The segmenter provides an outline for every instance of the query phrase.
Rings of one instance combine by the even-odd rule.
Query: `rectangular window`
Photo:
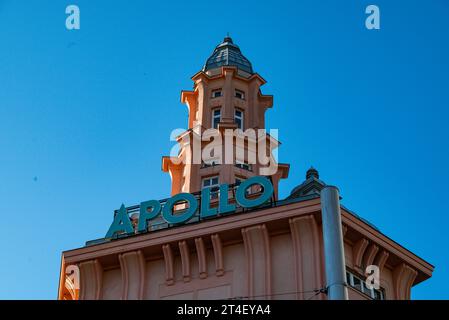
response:
[[[202,161],[201,168],[205,168],[217,166],[218,165],[218,161],[214,159],[209,159]]]
[[[357,289],[359,291],[363,292],[362,289],[362,283],[361,279],[355,276],[353,276],[353,287]]]
[[[239,90],[236,89],[235,92],[235,97],[243,100],[245,99],[245,93],[243,91]]]
[[[235,166],[242,169],[250,171],[252,171],[252,167],[251,164],[248,164],[238,160],[236,160]]]
[[[373,289],[374,293],[374,299],[377,300],[384,300],[384,295],[382,290]]]
[[[218,198],[219,190],[219,180],[218,176],[214,176],[212,177],[204,178],[202,181],[202,188],[211,188],[211,199],[216,199]]]
[[[243,125],[244,118],[244,114],[243,111],[239,110],[240,109],[235,109],[234,120],[237,125],[237,128],[244,130]]]
[[[215,89],[217,90],[213,90],[212,93],[212,98],[217,98],[222,96],[222,90],[220,89]]]
[[[373,298],[374,298],[374,292],[373,294],[372,289],[369,289],[366,284],[366,281],[362,281],[362,291],[366,294]]]
[[[244,178],[236,177],[235,180],[235,187],[241,186],[239,185],[245,180]],[[250,195],[251,193],[251,189],[249,188],[245,191],[246,195]]]
[[[219,109],[213,109],[212,112],[212,127],[216,129],[218,128],[218,124],[220,123],[221,119],[221,110]]]
[[[382,288],[380,290],[374,289],[369,289],[366,284],[366,281],[356,276],[350,272],[346,271],[346,279],[348,286],[349,286],[367,295],[373,299],[378,300],[384,300],[385,296],[384,292]]]

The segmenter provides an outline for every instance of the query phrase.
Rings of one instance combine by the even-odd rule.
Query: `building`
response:
[[[260,92],[265,80],[257,74],[230,37],[226,37],[207,60],[202,70],[193,76],[194,88],[181,94],[181,101],[187,105],[189,113],[188,130],[179,136],[180,151],[177,157],[162,157],[162,170],[170,175],[172,183],[171,195],[190,194],[202,203],[209,202],[206,209],[201,203],[201,210],[219,208],[225,194],[236,210],[205,219],[200,216],[198,208],[186,223],[168,223],[161,215],[144,222],[144,231],[140,232],[139,217],[154,212],[154,205],[168,206],[169,198],[153,204],[152,211],[141,211],[142,204],[115,211],[115,222],[118,215],[126,216],[126,221],[119,223],[132,225],[131,231],[113,233],[106,238],[87,242],[85,247],[62,252],[59,299],[309,299],[327,300],[320,191],[326,186],[315,169],[308,170],[304,182],[297,186],[286,199],[279,199],[278,190],[279,181],[288,177],[289,165],[277,163],[272,151],[280,144],[274,136],[263,132],[247,139],[243,145],[238,143],[238,136],[230,136],[231,153],[228,145],[219,144],[206,160],[192,161],[191,147],[197,142],[203,152],[215,131],[225,137],[232,131],[265,128],[265,111],[273,106],[273,97]],[[383,234],[377,228],[341,205],[341,214],[348,293],[350,299],[409,299],[412,286],[432,277],[433,266]],[[248,179],[262,175],[268,176],[274,192],[271,198],[262,205],[244,209],[235,197],[239,187]],[[380,289],[368,288],[365,282],[367,266],[378,266],[380,278]],[[254,186],[241,192],[242,198],[255,199],[267,189]],[[191,209],[192,203],[172,202],[173,215]],[[250,154],[254,154],[262,149],[269,162],[249,161]],[[222,161],[227,157],[230,162]]]

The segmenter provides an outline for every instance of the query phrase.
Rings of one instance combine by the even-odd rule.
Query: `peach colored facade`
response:
[[[219,176],[220,183],[234,184],[236,177],[244,179],[258,174],[263,167],[259,162],[253,165],[252,171],[241,169],[232,164],[225,164],[205,168],[200,164],[175,164],[178,160],[186,156],[188,144],[195,139],[198,133],[205,134],[205,130],[212,128],[213,110],[221,110],[221,117],[218,126],[218,130],[224,137],[224,129],[237,129],[234,119],[234,110],[240,110],[243,114],[243,129],[250,128],[254,129],[265,128],[265,111],[273,106],[273,97],[262,94],[260,88],[266,81],[256,73],[247,78],[240,74],[237,67],[230,66],[221,68],[212,72],[200,72],[193,76],[194,86],[194,91],[183,91],[181,95],[181,101],[187,105],[189,113],[188,130],[177,139],[183,148],[178,157],[174,159],[169,157],[163,157],[162,168],[164,172],[169,172],[172,180],[172,195],[182,192],[196,192],[201,190],[201,181],[206,177]],[[272,177],[276,196],[280,179],[288,177],[289,164],[278,164],[278,170]],[[272,143],[266,145],[271,148],[266,153],[270,154],[280,143],[271,137],[267,137]],[[245,100],[235,97],[236,89],[245,93]],[[245,158],[239,159],[235,150],[232,155],[234,162],[238,161],[245,162]],[[222,95],[218,97],[213,97],[214,90],[220,90]],[[189,135],[188,143],[183,142],[183,135]],[[249,151],[250,145],[246,144],[244,153]],[[226,151],[223,147],[222,158],[226,158]],[[209,141],[202,141],[202,148],[207,145]],[[272,163],[277,162],[272,156]]]
[[[225,217],[219,219],[156,232],[98,245],[64,252],[62,265],[77,264],[81,268],[80,299],[172,299],[177,298],[196,299],[248,297],[279,299],[308,299],[313,293],[299,293],[324,287],[325,282],[320,215],[320,199],[316,198],[262,210]],[[347,268],[363,275],[363,267],[375,263],[381,268],[381,284],[387,299],[409,299],[412,286],[430,277],[433,267],[342,208],[342,215]],[[77,291],[69,292],[61,282],[60,299],[78,298]],[[363,294],[351,288],[349,292],[350,299],[369,299]],[[326,299],[323,293],[313,299]],[[61,280],[65,280],[65,275],[61,273]]]
[[[324,185],[315,169],[308,170],[306,179],[287,199],[279,200],[277,183],[288,176],[289,164],[278,164],[278,170],[270,176],[274,186],[276,202],[271,206],[225,216],[210,220],[135,235],[63,252],[58,299],[227,299],[231,298],[254,299],[327,299],[327,294],[316,292],[326,286],[321,219],[320,191]],[[171,196],[183,192],[193,193],[201,190],[205,179],[217,176],[219,183],[235,184],[236,180],[261,175],[264,165],[258,162],[246,167],[236,166],[235,163],[246,163],[247,159],[232,155],[235,164],[191,164],[180,161],[187,156],[188,144],[207,129],[214,127],[214,114],[220,114],[216,118],[218,131],[237,128],[238,120],[241,129],[265,128],[265,111],[273,106],[273,97],[262,94],[260,88],[266,81],[257,74],[252,72],[252,67],[229,37],[217,47],[205,67],[193,77],[194,90],[181,92],[181,101],[187,105],[189,111],[188,130],[178,138],[182,150],[176,158],[163,157],[162,170],[169,173],[172,181]],[[413,286],[431,277],[433,266],[387,237],[373,226],[342,206],[342,217],[346,266],[350,273],[364,280],[366,266],[375,265],[380,269],[380,290],[384,299],[410,299],[410,293]],[[73,264],[79,268],[79,290],[64,270]],[[349,299],[372,299],[362,291],[349,285]],[[272,142],[265,150],[275,164],[272,152],[279,144],[272,136],[266,136]],[[228,53],[228,60],[219,60]],[[238,55],[235,63],[230,57]],[[203,149],[206,143],[200,142]]]

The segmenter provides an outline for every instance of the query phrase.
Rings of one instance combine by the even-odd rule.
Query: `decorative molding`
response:
[[[419,257],[402,246],[398,243],[383,234],[364,221],[350,213],[346,208],[342,208],[342,221],[349,226],[351,230],[363,235],[369,240],[383,248],[389,252],[391,256],[395,256],[420,272],[424,279],[431,277],[434,269],[434,266]]]
[[[263,224],[242,229],[247,264],[248,296],[252,300],[254,296],[258,299],[271,299],[271,259],[269,239],[269,235],[265,225]]]
[[[309,298],[309,295],[304,295],[304,291],[314,290],[322,286],[321,269],[321,255],[320,240],[318,232],[318,227],[315,219],[313,215],[300,217],[289,219],[290,228],[293,246],[293,252],[295,268],[297,299],[302,300]],[[311,273],[315,275],[312,277],[308,277]],[[316,299],[321,299],[318,295]]]
[[[366,238],[362,238],[354,245],[353,250],[353,255],[354,263],[355,267],[360,269],[359,272],[362,268],[362,259],[365,251],[369,243],[369,242]]]
[[[223,255],[222,244],[220,237],[218,234],[211,235],[212,246],[213,244],[214,255],[216,270],[216,276],[220,277],[224,275]]]
[[[174,276],[174,261],[173,252],[170,244],[166,244],[162,246],[162,248],[164,257],[165,267],[165,271],[166,285],[172,285],[175,283]]]
[[[204,279],[208,277],[207,271],[207,267],[206,252],[203,239],[200,236],[199,238],[195,238],[195,243],[198,259],[198,263],[199,277],[200,279]]]
[[[395,295],[395,299],[400,300],[410,300],[410,294],[411,288],[418,273],[416,270],[404,263],[401,263],[397,266],[396,266],[393,272],[393,276]]]
[[[141,250],[120,254],[118,255],[121,269],[122,279],[122,300],[142,300],[143,298],[145,283],[145,259]]]
[[[381,250],[377,255],[374,261],[374,264],[378,266],[380,271],[381,273],[383,269],[387,260],[388,260],[389,254],[390,253],[385,250]]]
[[[79,263],[80,275],[80,300],[97,300],[101,299],[102,282],[103,274],[103,269],[98,259],[88,261]]]
[[[181,241],[178,243],[181,257],[182,269],[182,273],[184,282],[189,282],[191,279],[190,257],[190,253],[189,248],[186,241],[184,240],[185,241]]]
[[[365,269],[368,266],[373,264],[374,259],[376,255],[379,250],[379,247],[373,243],[368,249],[365,254],[364,265]]]
[[[65,251],[63,255],[64,261],[68,265],[103,257],[121,254],[125,246],[128,252],[151,247],[158,248],[167,243],[174,243],[188,238],[207,237],[213,234],[223,234],[231,230],[240,230],[246,227],[261,224],[268,224],[283,219],[293,218],[304,215],[319,214],[321,207],[319,199],[311,199],[254,211],[243,214],[231,215],[217,219],[207,220],[201,223],[189,224],[185,225],[180,233],[178,228],[171,228],[143,234],[137,237],[130,237],[115,241],[107,242],[99,245],[83,247],[75,250]],[[342,223],[348,226],[348,232],[363,234],[365,238],[369,240],[388,251],[391,256],[395,256],[420,272],[420,281],[431,276],[434,268],[431,264],[422,259],[387,237],[368,224],[342,208]],[[388,258],[387,265],[390,262]]]
[[[187,224],[182,228],[183,232],[179,232],[178,228],[169,228],[143,234],[137,237],[133,236],[121,239],[120,241],[113,241],[102,244],[98,246],[85,247],[71,251],[64,252],[64,259],[67,264],[77,263],[80,261],[91,260],[102,256],[122,253],[124,245],[130,251],[150,247],[161,246],[168,243],[174,243],[186,239],[217,234],[231,230],[240,230],[243,228],[261,224],[267,224],[280,219],[286,219],[304,215],[308,215],[320,212],[321,207],[318,199],[313,199],[302,202],[296,202],[289,204],[241,214],[228,215],[219,219],[206,220],[200,223]]]

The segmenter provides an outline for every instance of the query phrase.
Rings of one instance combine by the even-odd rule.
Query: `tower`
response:
[[[265,131],[265,112],[273,106],[273,96],[262,94],[260,87],[267,82],[254,71],[251,62],[244,56],[239,48],[230,37],[225,37],[222,43],[217,46],[201,70],[192,77],[194,84],[192,91],[181,91],[181,102],[188,106],[188,129],[177,137],[180,148],[178,155],[162,157],[162,170],[170,174],[172,184],[171,195],[183,192],[196,192],[205,187],[217,188],[219,184],[238,184],[250,177],[260,175],[269,176],[273,184],[275,197],[278,198],[278,184],[281,179],[288,177],[289,165],[278,163],[272,152],[280,145],[276,138]]]

